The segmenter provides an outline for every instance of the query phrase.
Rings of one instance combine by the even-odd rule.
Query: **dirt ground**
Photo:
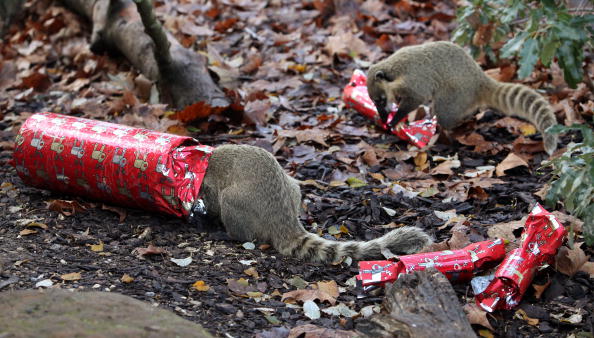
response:
[[[104,64],[85,83],[99,83],[82,94],[59,87],[66,83],[56,72],[81,74],[77,65],[48,52],[45,66],[55,70],[49,76],[51,87],[14,99],[25,88],[15,85],[0,98],[0,145],[0,291],[11,289],[30,289],[43,286],[117,292],[166,308],[220,336],[282,337],[309,323],[325,329],[353,331],[369,310],[380,309],[382,289],[367,294],[355,287],[353,278],[358,272],[356,262],[333,265],[311,264],[282,256],[258,242],[253,250],[228,239],[225,233],[206,224],[200,227],[163,215],[128,209],[25,186],[9,162],[18,126],[30,113],[49,110],[155,128],[166,119],[138,101],[134,107],[124,105],[116,114],[113,109],[128,93],[117,86],[106,89],[106,85],[125,81],[127,75],[137,76],[120,56],[90,56]],[[407,143],[372,127],[370,122],[352,110],[339,111],[337,100],[354,67],[337,54],[320,62],[317,81],[300,78],[298,86],[291,82],[301,75],[295,64],[307,63],[307,55],[295,54],[291,68],[284,64],[284,74],[265,85],[275,86],[278,97],[266,108],[270,115],[267,126],[248,126],[219,117],[187,127],[187,133],[212,146],[229,142],[253,144],[274,152],[281,165],[296,178],[310,183],[302,187],[303,204],[302,221],[307,230],[335,240],[376,238],[396,226],[411,225],[423,228],[439,242],[450,240],[455,226],[464,233],[458,240],[474,242],[490,238],[488,231],[497,225],[520,220],[540,198],[536,194],[551,177],[539,167],[546,154],[537,151],[530,153],[528,165],[509,168],[498,180],[479,188],[470,184],[463,174],[480,166],[497,166],[512,150],[511,144],[523,136],[495,124],[504,118],[489,110],[466,128],[484,137],[494,150],[479,152],[474,145],[438,142],[426,151],[428,160],[419,162],[418,151],[409,151]],[[531,286],[517,311],[498,311],[487,316],[494,335],[511,337],[554,336],[592,337],[594,326],[594,279],[581,270],[570,277],[550,267],[539,272],[533,284],[546,286],[541,295]],[[356,315],[323,315],[314,321],[305,316],[301,303],[281,302],[281,294],[323,281],[335,281],[339,288],[337,302],[347,305]],[[219,52],[226,54],[249,50],[245,36],[261,41],[253,35],[231,30]],[[262,67],[271,73],[279,54],[290,54],[292,44],[278,37],[277,44],[267,44],[264,57],[275,61]],[[433,156],[457,156],[461,165],[448,173],[430,172],[441,162]],[[468,284],[453,285],[462,305],[474,302],[472,290]],[[409,198],[392,191],[394,181],[426,193]],[[322,142],[314,136],[300,140],[281,132],[309,129],[324,136]],[[152,244],[166,252],[140,257],[135,250]],[[466,217],[460,224],[446,224],[439,211]],[[289,34],[292,25],[306,25],[297,21],[280,23],[276,34]],[[77,39],[87,40],[90,30],[79,17],[78,30]],[[29,29],[41,16],[39,8],[27,9]],[[246,89],[262,74],[234,78]],[[60,6],[47,1],[48,13],[69,17]],[[343,183],[352,174],[366,181],[362,188]],[[312,7],[298,3],[300,10],[310,13],[299,20],[317,20]],[[472,323],[478,335],[485,336],[492,334],[482,326]],[[505,229],[518,240],[522,229],[510,226]],[[192,258],[190,265],[182,267],[170,260]],[[250,10],[265,14],[276,8],[246,7]],[[202,280],[209,290],[199,291],[191,285]],[[87,100],[87,106],[70,102],[79,95]],[[561,139],[563,144],[580,139],[569,134]],[[526,140],[527,144],[539,143],[538,134]],[[78,201],[76,209],[69,211],[67,201]],[[11,46],[3,45],[5,58],[10,55]],[[249,15],[239,15],[239,23],[249,21]],[[67,48],[57,37],[55,48]],[[312,42],[305,50],[310,51],[318,48]],[[331,306],[326,303],[317,303],[322,310]],[[594,250],[581,246],[591,257]],[[220,12],[233,6],[223,3]],[[37,232],[23,235],[24,228]],[[48,209],[60,205],[61,212]],[[160,13],[174,11],[166,6]],[[370,146],[377,159],[370,158]],[[293,15],[282,20],[298,20]]]
[[[11,151],[3,151],[2,156],[0,210],[3,216],[0,222],[0,285],[6,289],[33,289],[38,281],[49,279],[58,287],[119,292],[169,309],[219,335],[246,336],[273,329],[287,332],[291,328],[310,323],[323,327],[350,330],[356,326],[357,319],[326,316],[313,321],[304,316],[302,309],[289,307],[276,296],[266,299],[248,298],[230,289],[228,280],[246,278],[254,289],[268,295],[277,290],[280,294],[297,289],[300,283],[333,280],[344,290],[338,298],[339,302],[347,304],[356,312],[366,306],[381,303],[381,294],[366,295],[348,283],[357,272],[356,265],[331,266],[305,263],[278,255],[274,250],[245,250],[241,244],[226,240],[223,232],[203,232],[181,220],[136,210],[128,210],[124,221],[119,223],[119,215],[112,211],[102,209],[100,204],[68,216],[47,210],[48,202],[55,199],[68,200],[75,197],[55,194],[24,186],[11,166],[6,165]],[[545,179],[521,170],[505,179],[506,183],[486,190],[489,195],[488,200],[457,203],[442,203],[438,198],[420,198],[408,199],[401,196],[375,194],[374,189],[382,189],[381,185],[358,188],[332,188],[325,191],[307,186],[302,193],[309,200],[307,213],[301,218],[311,232],[314,222],[325,232],[330,225],[344,223],[349,230],[349,237],[363,239],[376,237],[383,232],[379,224],[398,222],[422,227],[441,241],[450,238],[447,229],[437,230],[444,222],[436,217],[434,211],[456,209],[458,213],[473,216],[469,233],[471,241],[486,239],[485,228],[490,224],[518,220],[527,213],[533,200],[526,192],[538,190]],[[498,334],[510,336],[530,336],[542,334],[564,336],[572,332],[592,331],[593,281],[586,273],[579,272],[571,279],[549,268],[539,274],[538,280],[552,282],[540,299],[535,299],[533,290],[529,291],[521,305],[529,317],[540,319],[538,326],[530,326],[523,320],[513,317],[514,311],[496,312],[490,321]],[[332,165],[333,159],[323,159],[298,167],[296,176],[300,179],[319,179],[323,172]],[[166,249],[168,254],[148,256],[140,260],[132,251],[149,244]],[[568,313],[579,311],[584,319],[578,324],[565,323],[550,316],[554,313]],[[31,235],[21,236],[22,224],[31,221],[46,224],[48,228]],[[454,287],[463,304],[472,298],[468,285],[459,285]],[[188,267],[179,267],[168,259],[190,257],[194,260]],[[79,271],[82,279],[74,281],[62,281],[60,275]],[[211,288],[206,292],[196,291],[190,286],[200,279]],[[393,219],[380,210],[380,205],[395,210],[398,217]],[[92,251],[90,245],[105,243],[101,253]],[[249,276],[243,271],[253,266],[259,277]],[[135,280],[125,284],[121,277],[127,274]],[[10,133],[3,133],[3,140],[11,139]],[[441,153],[455,150],[447,147]],[[474,160],[469,152],[467,161]]]

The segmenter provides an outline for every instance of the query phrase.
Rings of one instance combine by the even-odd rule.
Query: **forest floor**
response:
[[[368,67],[402,45],[448,39],[455,24],[453,5],[446,1],[384,3],[376,0],[335,7],[330,2],[288,1],[227,1],[196,3],[181,0],[158,2],[157,15],[184,45],[204,51],[220,84],[238,99],[234,110],[197,119],[191,108],[173,115],[165,105],[156,104],[151,85],[119,55],[94,55],[89,51],[90,26],[85,20],[52,1],[27,1],[24,19],[9,32],[0,48],[0,290],[37,288],[40,280],[53,287],[117,292],[161,306],[202,325],[216,335],[278,337],[309,331],[320,336],[352,336],[358,321],[381,309],[382,288],[368,294],[355,287],[353,278],[358,272],[356,262],[333,265],[311,264],[282,256],[259,242],[254,249],[229,240],[220,229],[203,230],[167,216],[113,206],[25,186],[9,162],[18,128],[32,112],[52,111],[193,136],[208,146],[229,143],[252,144],[271,151],[289,174],[306,183],[302,188],[303,204],[301,219],[307,230],[337,240],[376,238],[393,228],[408,225],[420,226],[434,237],[438,248],[458,249],[469,243],[502,236],[518,246],[523,220],[537,201],[551,176],[540,164],[546,158],[538,135],[529,135],[527,123],[486,110],[464,126],[449,144],[441,139],[427,149],[419,150],[378,128],[354,110],[345,108],[340,94],[355,69]],[[591,262],[576,261],[594,252],[580,242],[580,221],[572,218],[558,205],[553,209],[564,224],[576,227],[577,244],[559,268],[552,266],[540,271],[517,309],[472,316],[473,327],[480,336],[566,336],[585,337],[594,330],[594,274]],[[591,119],[594,96],[582,85],[574,90],[567,88],[558,69],[539,68],[522,83],[543,91],[555,109],[560,124]],[[308,319],[300,301],[281,298],[287,292],[318,287],[331,288],[337,302],[352,310],[337,314],[330,303],[318,301],[322,318]],[[473,313],[474,298],[469,283],[453,285],[461,304]],[[492,74],[513,79],[513,68],[482,64]],[[133,251],[152,245],[164,249],[164,253],[140,257]],[[562,147],[580,138],[572,133],[561,138]],[[170,260],[191,257],[192,263],[183,267]],[[205,282],[201,292],[192,286],[197,280]]]

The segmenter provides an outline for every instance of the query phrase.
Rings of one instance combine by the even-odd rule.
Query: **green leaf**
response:
[[[346,181],[349,186],[353,188],[357,188],[362,187],[367,185],[368,184],[364,181],[355,177],[348,177]]]
[[[541,0],[541,1],[545,7],[554,8],[556,8],[556,5],[554,0]]]
[[[532,73],[534,66],[538,60],[538,53],[540,48],[538,40],[534,39],[527,39],[523,47],[519,53],[520,57],[520,67],[518,73],[518,78],[526,78]]]
[[[559,64],[563,70],[565,80],[571,88],[576,88],[578,83],[582,82],[583,76],[583,71],[581,67],[581,64],[583,60],[583,50],[578,50],[571,44],[567,43],[563,43],[558,50],[557,53]]]
[[[580,41],[585,40],[585,35],[583,30],[579,30],[564,23],[558,22],[557,22],[555,26],[555,31],[560,38],[564,40]]]
[[[540,59],[544,66],[549,67],[550,67],[551,62],[554,55],[560,44],[558,40],[552,41],[550,38],[547,42],[543,42],[543,46],[541,51],[540,54]]]
[[[528,32],[522,32],[514,37],[514,38],[508,41],[501,49],[501,57],[504,58],[509,58],[517,53],[520,49],[524,43],[524,42],[528,36]]]

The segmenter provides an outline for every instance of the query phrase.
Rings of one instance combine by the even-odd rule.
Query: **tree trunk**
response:
[[[357,325],[357,330],[372,337],[424,337],[433,338],[438,337],[442,338],[449,337],[476,337],[471,327],[450,283],[442,273],[433,268],[428,270],[400,276],[395,283],[386,287],[383,306],[387,313],[381,313],[373,316],[368,320],[363,321]]]
[[[0,0],[0,38],[2,38],[11,24],[21,12],[22,6],[25,0]]]
[[[138,8],[143,11],[143,18],[139,13],[135,4],[132,0],[61,0],[65,5],[91,20],[93,25],[93,30],[91,38],[91,50],[96,53],[108,50],[116,50],[123,54],[131,63],[135,67],[149,79],[157,82],[161,96],[161,101],[172,104],[176,108],[181,109],[186,106],[199,102],[206,102],[209,106],[222,108],[229,105],[229,101],[223,92],[213,81],[207,69],[205,57],[194,51],[185,48],[170,34],[164,31],[152,12],[152,6],[149,0],[137,0]]]

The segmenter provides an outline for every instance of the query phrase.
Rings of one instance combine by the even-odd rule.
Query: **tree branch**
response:
[[[154,52],[155,58],[160,68],[164,67],[165,68],[171,64],[172,60],[170,53],[170,43],[166,34],[161,24],[154,14],[153,7],[150,0],[134,0],[142,20],[142,22],[145,28],[145,32],[149,35],[155,44]]]

